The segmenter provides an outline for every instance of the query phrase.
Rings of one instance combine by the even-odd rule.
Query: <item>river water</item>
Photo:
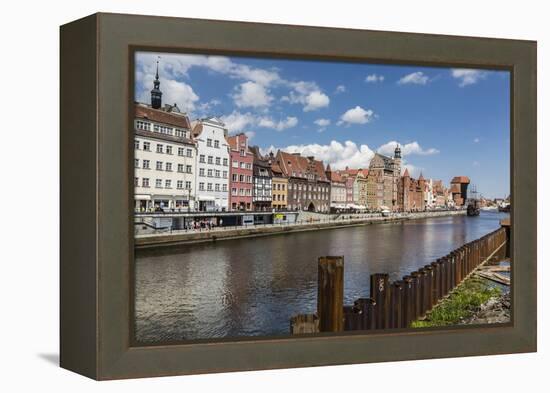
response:
[[[453,216],[344,228],[190,245],[177,249],[158,251],[139,251],[136,258],[135,317],[136,339],[141,342],[151,342],[230,337],[287,335],[289,331],[289,320],[294,314],[315,312],[317,291],[317,257],[324,255],[344,255],[344,292],[346,305],[361,297],[368,297],[370,273],[388,273],[391,280],[398,279],[460,246],[498,228],[499,221],[508,214],[482,211],[480,217]]]

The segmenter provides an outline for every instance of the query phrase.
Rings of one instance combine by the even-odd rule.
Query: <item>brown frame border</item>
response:
[[[536,42],[524,41],[311,27],[112,14],[96,14],[61,27],[61,308],[61,366],[96,379],[110,379],[230,371],[297,367],[536,351],[536,168]],[[505,326],[480,326],[465,328],[405,330],[369,334],[319,335],[309,337],[258,338],[180,343],[172,345],[134,346],[130,336],[132,290],[131,281],[133,254],[132,206],[133,137],[130,131],[132,102],[129,67],[131,53],[135,48],[185,52],[200,52],[324,60],[362,61],[435,66],[455,66],[511,70],[511,184],[513,203],[512,255],[515,261],[512,274],[513,323]]]

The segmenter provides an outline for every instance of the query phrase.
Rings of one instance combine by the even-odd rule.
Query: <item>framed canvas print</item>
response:
[[[110,14],[98,14],[61,26],[61,366],[96,379],[110,379],[536,351],[536,42]]]

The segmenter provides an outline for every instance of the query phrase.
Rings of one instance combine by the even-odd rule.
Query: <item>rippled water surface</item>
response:
[[[378,272],[389,273],[391,280],[395,280],[444,255],[450,251],[499,227],[499,220],[505,216],[499,213],[483,212],[479,217],[456,216],[426,219],[387,224],[380,224],[256,238],[223,241],[158,252],[139,251],[136,258],[136,336],[138,341],[149,342],[172,340],[288,334],[290,316],[300,313],[313,313],[316,307],[317,273],[317,257],[323,255],[345,255],[345,303],[369,295],[369,274]]]

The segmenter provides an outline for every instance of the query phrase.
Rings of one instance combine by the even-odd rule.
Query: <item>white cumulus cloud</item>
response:
[[[418,72],[414,72],[406,75],[401,78],[397,83],[400,85],[409,84],[426,85],[429,81],[429,77],[419,70]]]
[[[225,116],[221,116],[221,120],[225,123],[227,129],[232,132],[237,132],[242,131],[256,123],[256,117],[252,114],[248,112],[246,113],[242,113],[238,111],[234,111],[230,114]]]
[[[259,118],[257,124],[261,127],[274,129],[278,131],[282,131],[289,128],[295,127],[298,123],[298,119],[292,116],[288,116],[286,119],[278,121],[273,120],[272,118],[266,117]]]
[[[288,82],[288,84],[292,89],[287,96],[283,96],[280,100],[295,104],[299,104],[303,105],[303,111],[305,112],[314,111],[324,107],[328,107],[330,103],[329,97],[324,93],[320,89],[315,82],[305,81],[300,81],[298,82]]]
[[[354,124],[365,124],[371,121],[374,116],[375,116],[374,112],[370,109],[366,110],[359,106],[354,107],[356,108],[351,108],[341,115],[338,125],[347,124],[347,125]]]
[[[479,80],[484,79],[487,75],[486,71],[481,70],[469,69],[452,69],[451,72],[452,77],[459,80],[459,87],[463,87],[477,83]]]
[[[251,107],[256,108],[269,106],[273,98],[268,92],[266,88],[261,84],[250,81],[242,83],[235,88],[236,91],[234,95],[232,96],[235,103],[238,107]]]
[[[419,143],[416,141],[406,144],[402,144],[396,141],[390,141],[385,144],[381,145],[377,150],[378,153],[388,156],[393,156],[395,148],[399,144],[401,151],[402,156],[415,155],[429,155],[438,154],[439,150],[432,148],[425,149],[421,147]]]
[[[321,118],[314,121],[315,124],[321,127],[325,127],[331,124],[331,121],[328,119]]]
[[[365,82],[370,83],[374,83],[383,82],[385,78],[383,75],[371,74],[365,78]]]
[[[344,85],[338,85],[335,90],[336,95],[337,94],[346,92],[346,86]]]

